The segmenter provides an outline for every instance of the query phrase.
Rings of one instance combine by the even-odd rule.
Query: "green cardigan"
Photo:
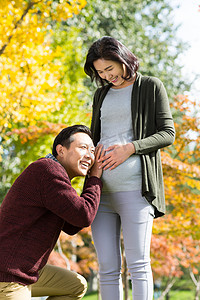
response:
[[[170,111],[168,98],[164,87],[162,83],[158,78],[146,76],[143,76],[138,72],[136,79],[133,85],[131,111],[132,116],[133,132],[135,139],[133,143],[135,147],[135,154],[140,155],[142,167],[142,194],[155,208],[155,218],[159,217],[165,214],[165,201],[162,168],[160,153],[159,149],[169,145],[173,143],[175,139],[175,131],[172,116]],[[112,84],[107,85],[97,89],[94,96],[91,129],[95,145],[99,142],[100,138],[101,123],[100,122],[100,111],[102,103],[106,95]]]

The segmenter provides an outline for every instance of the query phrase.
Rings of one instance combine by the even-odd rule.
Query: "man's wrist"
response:
[[[100,174],[96,174],[90,173],[92,174],[88,174],[88,178],[93,177],[95,177],[100,178],[102,176]]]

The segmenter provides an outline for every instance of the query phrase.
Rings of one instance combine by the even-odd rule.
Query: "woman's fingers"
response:
[[[98,161],[101,162],[103,162],[110,158],[111,154],[110,153],[106,154],[106,150],[103,150],[101,157]]]
[[[99,168],[103,168],[103,170],[107,170],[108,169],[112,170],[122,163],[132,154],[133,154],[133,150],[132,143],[128,143],[130,144],[122,145],[117,145],[117,144],[110,146],[102,151],[101,155],[98,160],[99,163],[101,163],[99,167]]]
[[[118,145],[114,145],[110,146],[106,149],[104,150],[107,151],[111,151],[115,149]]]
[[[109,170],[111,170],[117,167],[118,165],[115,161],[114,163],[112,162],[109,163],[104,166],[102,166],[103,170],[111,169]]]

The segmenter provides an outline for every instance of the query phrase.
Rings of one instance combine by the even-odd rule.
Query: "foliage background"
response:
[[[118,39],[138,56],[140,63],[140,72],[144,74],[159,77],[163,82],[167,90],[175,123],[177,135],[174,145],[164,150],[162,156],[168,213],[165,217],[155,221],[152,242],[152,264],[155,278],[163,281],[163,289],[169,287],[173,280],[182,276],[190,276],[195,288],[200,280],[199,267],[200,255],[198,246],[200,221],[199,216],[200,185],[199,150],[199,105],[184,93],[190,89],[190,84],[182,79],[182,67],[178,62],[179,55],[188,47],[176,35],[177,29],[173,22],[173,9],[167,0],[137,0],[133,1],[95,0],[66,1],[62,0],[20,0],[12,1],[4,0],[0,5],[0,93],[0,131],[0,190],[1,202],[13,182],[28,164],[51,151],[52,140],[63,127],[77,123],[90,124],[92,96],[96,87],[95,83],[91,85],[90,81],[83,72],[84,59],[88,48],[93,41],[104,35],[111,35]],[[73,269],[82,273],[89,279],[97,269],[96,258],[89,228],[74,237],[60,236],[62,247]],[[72,183],[80,194],[82,187],[82,180],[77,179]]]

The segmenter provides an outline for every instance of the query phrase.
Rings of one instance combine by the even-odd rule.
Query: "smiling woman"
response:
[[[173,143],[175,133],[167,96],[164,86],[158,78],[146,76],[137,73],[139,65],[138,61],[134,54],[118,41],[111,37],[103,37],[92,44],[87,54],[84,69],[87,75],[101,85],[94,94],[92,122],[91,127],[94,144],[102,145],[104,152],[99,161],[103,170],[102,176],[103,188],[100,205],[92,227],[92,234],[97,253],[99,263],[100,285],[102,300],[123,300],[123,293],[121,275],[120,235],[122,227],[127,263],[131,275],[133,299],[144,300],[153,300],[153,281],[150,262],[150,246],[153,218],[161,216],[165,213],[165,204],[161,162],[159,149]]]
[[[119,41],[113,42],[112,47],[110,47],[110,42],[112,38],[107,36],[107,39],[104,39],[104,44],[101,43],[102,39],[97,40],[91,47],[91,51],[88,52],[85,65],[84,66],[84,70],[86,74],[90,76],[92,80],[94,79],[98,82],[103,86],[107,83],[110,83],[109,79],[104,76],[104,71],[111,71],[111,69],[118,69],[114,71],[119,72],[119,79],[124,79],[127,81],[132,80],[137,70],[138,70],[139,64],[138,60],[134,54],[125,47]],[[98,61],[100,61],[100,65],[99,66]],[[97,64],[95,68],[94,64]]]
[[[125,66],[125,65],[118,62],[103,59],[99,59],[93,62],[94,66],[99,76],[104,80],[113,84],[113,87],[111,88],[117,89],[125,87],[131,85],[135,80],[136,76],[134,74],[133,78],[129,79],[130,80],[125,80],[127,73]]]
[[[125,71],[126,71],[123,64],[122,66],[120,63],[108,60],[103,59],[99,59],[94,62],[94,66],[97,72],[101,78],[113,84],[115,88],[118,88],[119,86],[124,87],[125,83],[126,83],[123,77],[126,76]]]

